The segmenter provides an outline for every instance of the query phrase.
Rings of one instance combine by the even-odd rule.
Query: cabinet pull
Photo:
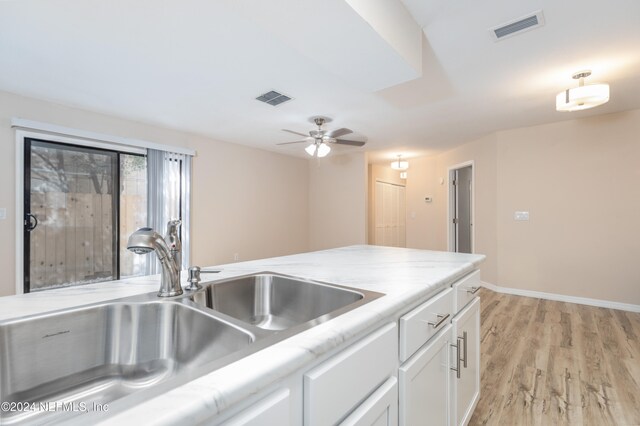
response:
[[[464,330],[462,339],[463,341],[463,351],[464,357],[462,360],[464,368],[467,368],[467,331],[465,331]]]
[[[456,372],[456,376],[459,380],[461,376],[461,368],[460,347],[460,342],[461,338],[457,336],[457,341],[455,345],[451,344],[451,347],[456,349],[456,368],[450,367],[451,370]]]
[[[434,323],[432,322],[427,322],[427,324],[432,326],[433,328],[437,328],[445,322],[450,316],[450,314],[443,315],[439,314],[435,314],[438,319],[438,321]]]
[[[471,294],[474,294],[478,292],[481,287],[479,286],[477,287],[471,287],[467,288],[467,292]]]

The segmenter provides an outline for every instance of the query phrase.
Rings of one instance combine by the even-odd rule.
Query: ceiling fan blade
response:
[[[303,140],[299,141],[288,142],[280,143],[275,144],[277,145],[286,145],[290,144],[305,143],[311,143],[307,140]]]
[[[367,143],[362,141],[357,141],[341,139],[336,139],[335,143],[341,145],[345,145],[356,146],[361,147],[359,146],[363,146]]]
[[[347,128],[341,128],[329,132],[325,135],[331,138],[337,138],[348,134],[353,133],[353,131]]]
[[[280,129],[283,131],[294,134],[305,137],[309,137],[309,135],[307,134],[302,133],[285,129]]]

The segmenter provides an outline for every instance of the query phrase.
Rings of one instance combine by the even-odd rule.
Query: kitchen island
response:
[[[234,421],[238,424],[248,424],[259,415],[266,419],[273,415],[285,424],[322,424],[320,415],[309,414],[332,401],[309,399],[312,393],[322,399],[323,374],[330,370],[328,362],[343,359],[348,366],[348,354],[376,363],[376,353],[367,355],[365,346],[357,347],[361,340],[371,339],[372,347],[389,341],[389,336],[394,336],[396,346],[389,349],[395,361],[379,390],[397,389],[396,381],[406,373],[417,355],[427,348],[426,340],[414,342],[411,336],[422,331],[413,332],[413,318],[420,318],[422,306],[428,307],[432,299],[451,311],[451,318],[465,306],[455,307],[453,284],[478,275],[476,271],[485,256],[371,246],[351,246],[328,250],[218,266],[223,271],[212,277],[221,280],[265,271],[382,293],[384,296],[214,371],[204,373],[181,385],[145,400],[128,397],[114,403],[107,412],[81,414],[69,420],[79,424],[102,421],[106,424],[190,424],[202,422]],[[0,321],[19,317],[157,291],[159,280],[158,276],[139,278],[0,298]],[[457,343],[444,328],[452,326],[442,320],[427,339],[442,338],[448,347]],[[351,407],[344,413],[337,413],[335,419],[345,421],[363,407]],[[407,423],[410,407],[402,408],[402,383],[400,389],[400,421]],[[466,332],[464,346],[457,345],[456,360],[468,360],[461,354],[467,351]],[[335,388],[333,393],[340,399],[340,392],[352,393],[347,389]],[[360,381],[355,377],[344,377],[345,383]],[[389,416],[398,419],[396,406]],[[449,416],[449,424],[461,422]],[[419,320],[426,329],[428,320]],[[466,286],[462,292],[471,293]],[[384,392],[386,398],[394,393]]]

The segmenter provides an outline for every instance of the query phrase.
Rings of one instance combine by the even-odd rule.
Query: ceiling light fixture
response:
[[[559,93],[556,98],[556,110],[564,112],[578,111],[595,107],[603,104],[609,101],[609,84],[593,84],[585,85],[583,80],[591,75],[591,71],[587,70],[576,73],[572,77],[579,80],[579,86],[575,88],[569,89]]]
[[[398,155],[398,160],[391,163],[391,168],[395,170],[398,170],[403,171],[408,169],[409,165],[407,161],[402,161],[401,159],[402,155]]]
[[[318,158],[322,158],[329,154],[331,150],[330,146],[325,143],[318,143],[314,142],[305,148],[305,150],[309,155],[313,157],[317,156]]]

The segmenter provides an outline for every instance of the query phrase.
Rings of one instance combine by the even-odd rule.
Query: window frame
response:
[[[107,134],[63,126],[56,124],[31,120],[17,117],[11,117],[11,127],[15,132],[15,181],[14,185],[15,193],[14,214],[15,222],[15,265],[14,271],[15,277],[15,294],[24,294],[24,231],[24,216],[23,212],[24,200],[24,142],[26,138],[42,139],[56,143],[64,143],[86,147],[101,148],[108,150],[114,150],[129,154],[139,154],[146,155],[149,149],[164,151],[182,155],[193,158],[198,155],[195,149],[182,146],[167,145],[145,140]],[[190,239],[191,177],[191,159],[186,162],[186,178],[183,189],[181,207],[185,216],[182,227],[185,238],[182,242],[183,248],[183,260],[190,255]]]

